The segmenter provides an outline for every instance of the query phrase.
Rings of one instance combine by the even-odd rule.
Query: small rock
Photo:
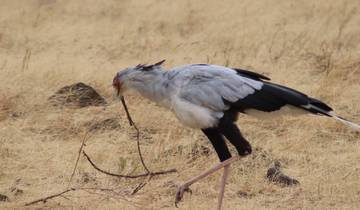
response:
[[[0,194],[0,202],[5,202],[9,201],[9,199],[6,195]]]
[[[67,86],[66,86],[60,89],[53,95],[49,97],[49,100],[53,105],[58,106],[69,106],[83,108],[81,107],[94,106],[102,106],[107,104],[107,103],[104,98],[97,93],[95,89],[81,82],[80,82]]]
[[[269,168],[266,176],[269,181],[274,182],[280,184],[284,186],[291,186],[298,185],[299,183],[299,181],[288,176],[283,174],[280,169],[281,165],[279,161],[275,161],[274,166],[274,167]]]

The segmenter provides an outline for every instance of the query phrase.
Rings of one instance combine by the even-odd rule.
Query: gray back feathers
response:
[[[238,75],[234,70],[224,67],[212,65],[189,65],[173,70],[174,71],[180,71],[180,72],[175,79],[182,81],[184,81],[183,85],[179,87],[179,97],[192,103],[198,105],[208,108],[215,111],[220,111],[228,109],[227,105],[224,103],[224,99],[230,102],[235,102],[253,93],[257,90],[261,89],[262,85],[262,82],[249,79]]]

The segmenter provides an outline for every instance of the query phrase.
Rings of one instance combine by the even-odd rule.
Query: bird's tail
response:
[[[359,130],[360,130],[360,125],[357,124],[335,114],[335,113],[332,108],[329,107],[329,106],[322,102],[318,100],[313,98],[309,98],[309,104],[301,107],[314,114],[318,114],[323,115],[334,118],[336,120],[354,129]]]
[[[360,130],[360,125],[357,124],[337,115],[330,106],[323,102],[317,99],[310,97],[309,97],[302,93],[289,88],[284,87],[277,85],[277,87],[284,88],[286,88],[281,91],[284,91],[292,93],[292,95],[297,97],[298,98],[307,98],[307,103],[306,105],[302,105],[294,103],[294,102],[289,100],[289,103],[294,105],[300,108],[300,107],[313,114],[317,114],[326,116],[331,117],[340,122],[354,129],[359,130]]]
[[[360,130],[360,125],[357,124],[343,118],[339,116],[335,115],[335,113],[330,113],[331,117],[332,117],[338,121],[339,121],[344,124],[351,127],[352,128],[358,130]]]
[[[309,113],[331,117],[340,122],[355,129],[360,130],[360,125],[352,122],[337,115],[330,106],[323,102],[317,99],[308,96],[296,90],[287,87],[272,83],[268,82],[264,82],[262,89],[255,93],[233,104],[237,108],[241,110],[242,109],[244,113],[259,117],[263,116],[267,113],[276,113],[277,110],[281,111],[283,107],[288,107],[286,106],[291,105],[290,114],[300,114]],[[261,116],[253,111],[254,110],[259,110],[263,112],[260,112]],[[284,109],[283,113],[285,113],[286,110]]]
[[[360,125],[356,124],[337,115],[335,113],[331,107],[325,103],[317,99],[310,97],[305,94],[293,89],[280,85],[268,82],[264,82],[262,88],[254,93],[249,95],[244,98],[232,103],[227,101],[225,102],[232,108],[246,114],[262,119],[272,119],[276,117],[288,114],[293,115],[304,114],[308,113],[330,117],[331,117],[340,122],[355,129],[360,130]]]

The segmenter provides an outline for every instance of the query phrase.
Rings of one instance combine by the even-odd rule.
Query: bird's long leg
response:
[[[197,176],[194,177],[186,182],[180,186],[179,186],[178,190],[176,194],[175,202],[175,206],[177,206],[178,202],[182,199],[183,195],[183,193],[187,190],[189,186],[207,176],[224,167],[229,165],[243,156],[241,156],[231,157],[231,155],[225,142],[225,140],[220,132],[218,128],[209,128],[205,129],[201,129],[208,138],[209,139],[218,155],[221,162],[215,165],[211,168]],[[240,156],[245,154],[239,152]],[[250,148],[250,152],[251,154],[251,150]]]
[[[223,200],[225,190],[226,182],[229,172],[230,165],[226,165],[225,167],[224,165],[224,170],[223,175],[221,179],[220,186],[220,190],[218,199],[218,203],[217,210],[221,210],[221,208]]]
[[[220,191],[219,195],[218,202],[217,210],[221,210],[223,200],[225,189],[226,182],[229,172],[230,165],[226,165],[225,167],[224,165],[224,170],[223,175],[221,179],[220,187]]]
[[[213,166],[213,167],[197,176],[196,176],[182,184],[181,187],[180,185],[176,194],[175,205],[179,204],[178,203],[182,198],[183,194],[188,188],[190,186],[196,182],[211,174],[224,167],[228,166],[232,163],[242,157],[240,156],[236,156],[228,159]],[[228,171],[226,169],[226,173],[225,175],[227,176]]]

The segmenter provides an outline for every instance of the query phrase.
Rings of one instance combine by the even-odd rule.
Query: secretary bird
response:
[[[199,64],[186,65],[166,71],[160,66],[166,60],[150,65],[139,65],[127,68],[117,73],[113,80],[113,85],[117,92],[118,96],[122,98],[125,91],[131,89],[138,91],[141,95],[174,112],[179,121],[186,126],[199,129],[206,135],[212,144],[221,162],[208,170],[182,184],[178,189],[175,200],[176,206],[190,185],[224,167],[217,208],[221,209],[226,181],[228,175],[230,164],[242,157],[249,155],[252,151],[251,145],[243,136],[235,123],[239,113],[260,117],[283,113],[290,114],[294,113],[298,114],[307,113],[330,117],[359,130],[360,126],[336,115],[331,107],[319,100],[308,96],[296,90],[270,82],[268,77],[254,72],[235,68],[229,68],[217,65]],[[239,156],[232,157],[225,142],[225,137],[236,149]]]

